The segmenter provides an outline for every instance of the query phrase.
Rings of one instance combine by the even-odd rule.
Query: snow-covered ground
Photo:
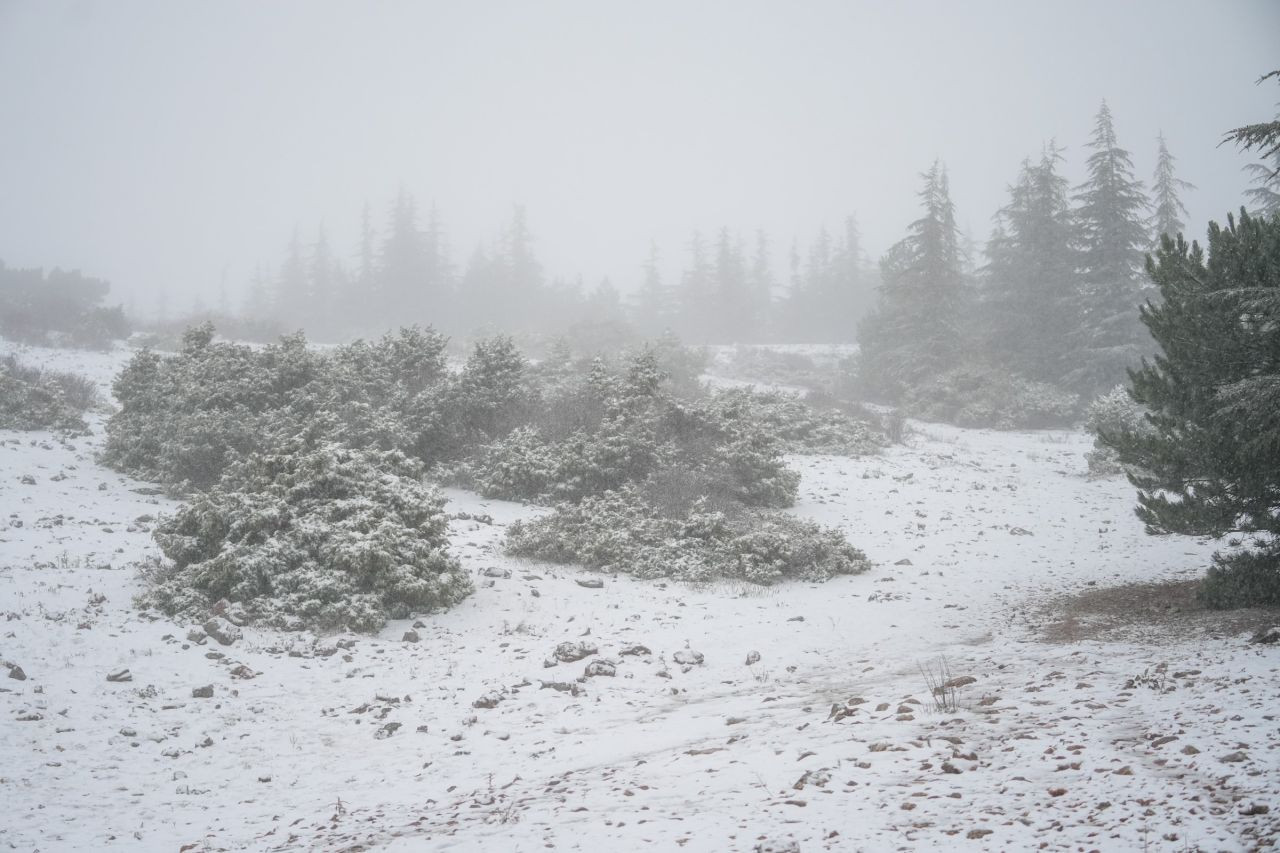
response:
[[[862,577],[761,589],[725,584],[699,588],[605,576],[599,589],[577,583],[599,575],[508,559],[498,550],[504,526],[536,510],[451,490],[450,512],[493,519],[453,521],[451,538],[479,589],[452,612],[389,625],[379,637],[297,635],[251,629],[231,646],[187,641],[191,625],[143,619],[130,603],[140,584],[133,563],[156,552],[148,528],[176,504],[94,462],[105,416],[98,414],[90,437],[65,442],[49,434],[0,432],[0,655],[26,678],[0,678],[0,844],[16,850],[706,850],[1072,849],[1231,850],[1270,846],[1280,832],[1280,647],[1249,645],[1240,617],[1136,613],[1132,630],[1097,631],[1086,621],[1059,625],[1062,596],[1115,585],[1194,578],[1218,543],[1143,535],[1126,482],[1084,478],[1085,435],[1068,432],[995,433],[916,424],[909,442],[870,458],[796,457],[803,479],[798,515],[839,526],[878,565]],[[24,350],[26,360],[85,373],[105,386],[127,356]],[[936,710],[923,669],[944,660],[960,685],[953,710]],[[552,656],[561,643],[586,643],[598,650],[570,663]],[[580,678],[593,661],[608,659],[616,674]]]

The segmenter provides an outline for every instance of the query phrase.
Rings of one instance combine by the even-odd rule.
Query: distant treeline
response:
[[[0,260],[0,337],[31,344],[93,348],[102,348],[129,334],[129,325],[120,306],[108,307],[102,304],[110,290],[107,281],[84,276],[78,271],[27,269],[8,268]]]

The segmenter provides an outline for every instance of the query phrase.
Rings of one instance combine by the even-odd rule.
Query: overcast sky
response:
[[[258,263],[278,263],[295,225],[308,241],[322,221],[341,250],[353,255],[361,206],[368,200],[379,220],[400,185],[440,209],[459,263],[523,203],[548,271],[631,286],[652,237],[675,269],[691,229],[766,229],[776,240],[775,268],[783,270],[787,244],[856,212],[873,258],[899,237],[916,214],[917,175],[937,156],[948,164],[960,222],[983,240],[1020,162],[1052,137],[1066,148],[1069,175],[1078,179],[1095,112],[1106,97],[1143,180],[1150,180],[1157,131],[1162,129],[1185,178],[1200,187],[1187,198],[1193,235],[1241,204],[1248,156],[1216,145],[1225,129],[1276,115],[1280,86],[1253,82],[1280,63],[1280,1],[1178,2],[742,2],[250,2],[0,0],[0,258],[11,266],[62,266],[105,277],[146,309],[162,287],[180,307],[198,290],[211,299],[223,277],[237,294]]]

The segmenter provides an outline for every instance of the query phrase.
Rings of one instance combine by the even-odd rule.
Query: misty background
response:
[[[355,265],[365,204],[381,224],[400,190],[439,212],[453,263],[462,268],[478,243],[494,240],[520,204],[544,273],[594,284],[606,276],[625,294],[639,287],[652,239],[668,282],[686,265],[690,232],[768,233],[775,278],[785,284],[789,246],[857,214],[865,255],[874,262],[918,215],[919,176],[937,157],[947,164],[959,227],[981,246],[1021,162],[1053,138],[1064,150],[1064,175],[1079,182],[1094,114],[1106,98],[1122,145],[1133,153],[1136,176],[1149,183],[1161,130],[1184,178],[1198,187],[1184,196],[1190,237],[1242,204],[1250,155],[1219,143],[1225,130],[1276,113],[1275,90],[1253,82],[1276,64],[1280,8],[1275,2],[1045,3],[587,3],[226,2],[211,4],[0,1],[0,257],[11,267],[78,268],[112,283],[112,299],[151,313],[161,295],[173,314],[226,293],[239,308],[258,266],[277,271],[295,228],[309,242],[322,225],[339,260]]]

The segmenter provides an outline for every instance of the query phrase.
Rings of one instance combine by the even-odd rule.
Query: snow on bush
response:
[[[471,592],[471,582],[448,552],[443,498],[420,481],[421,467],[396,451],[354,450],[331,442],[308,447],[301,440],[267,454],[254,454],[230,466],[216,487],[196,498],[158,526],[154,536],[172,565],[160,571],[141,601],[171,615],[201,615],[220,600],[241,604],[252,619],[278,627],[335,630],[376,631],[389,619],[450,607]]]
[[[507,550],[514,555],[560,563],[573,563],[604,571],[628,574],[643,578],[668,577],[687,582],[704,582],[719,578],[739,579],[764,586],[784,579],[825,580],[837,575],[862,573],[870,567],[862,553],[847,542],[839,532],[775,512],[748,510],[730,513],[713,508],[707,499],[697,499],[684,514],[672,518],[652,503],[642,489],[633,487],[586,498],[576,504],[563,504],[553,513],[530,522],[513,523],[507,538]]]
[[[907,389],[903,396],[902,406],[911,416],[924,420],[950,423],[963,427],[982,427],[1000,429],[1046,428],[1070,425],[1077,418],[1080,402],[1076,394],[999,369],[977,365],[961,365]]]
[[[92,382],[75,374],[44,370],[21,363],[13,355],[0,359],[0,428],[22,430],[53,430],[80,434],[88,429],[82,416],[98,399],[97,391]]]
[[[1125,468],[1119,461],[1117,452],[1100,441],[1099,434],[1104,431],[1114,434],[1151,434],[1152,428],[1145,418],[1145,409],[1133,400],[1125,386],[1120,385],[1093,401],[1086,410],[1085,430],[1095,437],[1094,448],[1085,454],[1090,477],[1104,477],[1125,473]]]

